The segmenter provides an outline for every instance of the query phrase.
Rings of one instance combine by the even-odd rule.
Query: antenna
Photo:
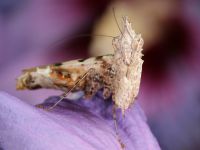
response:
[[[56,41],[51,44],[49,44],[51,45],[47,47],[51,48],[57,46],[63,43],[64,41],[69,40],[70,40],[83,37],[93,37],[94,36],[99,37],[103,37],[114,38],[114,36],[106,35],[99,34],[95,35],[89,34],[80,34],[70,37],[65,38],[65,36],[63,39]],[[115,10],[113,6],[112,10],[115,21],[121,34],[122,34],[122,31],[117,20]]]
[[[118,23],[116,16],[114,7],[113,6],[112,10],[115,21],[121,34],[122,34],[122,31]]]
[[[103,35],[100,34],[96,35],[89,34],[78,34],[80,35],[76,35],[71,37],[64,38],[60,40],[54,42],[49,46],[47,47],[52,48],[53,48],[60,45],[61,44],[65,41],[68,40],[72,40],[77,38],[88,37],[93,37],[93,36],[97,37],[101,37],[114,38],[114,36],[106,35],[101,34]]]

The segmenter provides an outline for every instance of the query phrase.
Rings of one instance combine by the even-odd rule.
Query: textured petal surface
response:
[[[59,104],[56,108],[51,111],[46,111],[29,105],[18,99],[1,91],[0,96],[0,147],[6,150],[21,150],[26,149],[31,150],[50,149],[66,149],[75,150],[79,149],[84,150],[94,150],[111,149],[115,150],[120,149],[120,145],[116,137],[113,118],[112,117],[112,104],[110,100],[103,101],[101,95],[97,94],[91,101],[82,99],[75,101],[70,101],[66,100]],[[136,103],[134,106],[127,111],[124,118],[120,114],[117,110],[118,123],[118,127],[120,138],[126,146],[126,150],[152,150],[150,149],[156,150],[160,149],[156,140],[149,129],[148,125],[146,123],[146,119],[143,112]],[[51,97],[42,104],[44,107],[51,105],[57,101],[59,97]]]

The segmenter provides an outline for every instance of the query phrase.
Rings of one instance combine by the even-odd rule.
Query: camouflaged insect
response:
[[[114,54],[102,56],[94,57],[86,59],[82,59],[59,63],[51,65],[32,68],[23,70],[22,74],[17,80],[17,89],[29,89],[48,88],[52,88],[62,90],[66,92],[74,86],[82,77],[85,73],[89,72],[86,77],[75,87],[74,92],[80,90],[84,91],[85,97],[90,97],[94,95],[98,90],[103,89],[103,95],[105,99],[111,96],[117,107],[121,109],[123,113],[127,108],[131,105],[138,94],[140,84],[142,68],[143,61],[142,59],[142,52],[143,40],[140,35],[137,35],[133,30],[129,22],[127,17],[123,17],[123,24],[124,26],[121,35],[114,38],[112,43],[114,48]],[[89,71],[92,67],[92,71],[88,72]]]

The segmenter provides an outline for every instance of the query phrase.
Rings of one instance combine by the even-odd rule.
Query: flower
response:
[[[79,149],[84,150],[90,150],[94,149],[96,150],[109,149],[113,150],[120,149],[120,145],[117,139],[112,114],[112,100],[103,100],[99,93],[91,100],[82,99],[75,101],[64,100],[56,107],[52,110],[48,111],[34,107],[6,93],[0,92],[0,148],[12,150],[10,149],[20,150],[27,149],[31,150],[40,149],[59,149],[57,150],[66,149],[75,150]],[[143,112],[137,103],[126,112],[124,118],[120,115],[120,111],[117,110],[117,118],[119,137],[128,150],[140,149],[151,150],[160,150],[159,146],[156,140],[152,134],[146,122],[146,119]],[[47,107],[55,103],[60,97],[51,97],[41,104],[42,106]]]

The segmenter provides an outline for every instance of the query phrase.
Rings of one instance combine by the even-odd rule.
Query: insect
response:
[[[140,84],[142,69],[143,60],[142,59],[143,53],[142,55],[143,40],[140,34],[136,34],[132,28],[131,24],[128,20],[128,17],[123,17],[123,28],[120,35],[113,38],[112,44],[114,48],[114,54],[107,55],[89,58],[87,59],[81,59],[44,66],[36,67],[28,69],[23,70],[23,73],[17,79],[17,89],[30,89],[47,88],[51,88],[61,90],[65,92],[73,92],[83,90],[86,97],[92,97],[95,93],[101,89],[103,89],[103,95],[105,99],[111,96],[116,106],[121,109],[123,114],[128,107],[133,103],[135,99],[138,94]]]

